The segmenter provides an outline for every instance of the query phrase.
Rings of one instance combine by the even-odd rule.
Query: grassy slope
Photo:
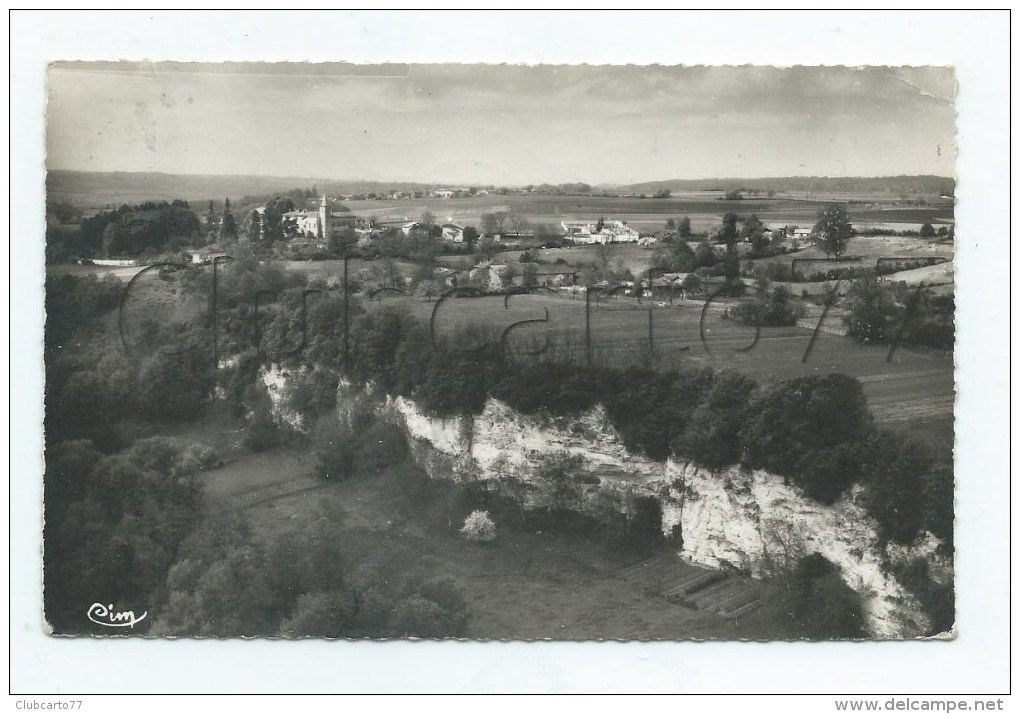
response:
[[[346,481],[262,502],[246,510],[257,537],[269,542],[283,532],[306,529],[323,511],[343,521],[343,554],[352,576],[371,579],[415,577],[451,579],[465,594],[472,616],[466,636],[481,639],[688,639],[692,638],[773,639],[788,636],[768,606],[737,619],[676,605],[619,578],[619,571],[636,560],[634,554],[617,554],[580,536],[524,532],[502,527],[496,542],[485,545],[471,544],[458,535],[459,518],[451,522],[445,509],[419,497],[409,508],[387,477]],[[205,475],[207,493],[227,503],[243,491],[307,475],[309,458],[300,459],[296,452],[282,450],[248,456]],[[677,571],[691,568],[676,560]]]

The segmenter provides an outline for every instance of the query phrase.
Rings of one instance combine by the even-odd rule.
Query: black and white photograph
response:
[[[953,635],[954,76],[950,67],[676,67],[60,62],[50,66],[47,91],[45,614],[55,634],[208,637],[559,639],[895,639]]]
[[[327,60],[303,61],[272,53],[214,61],[156,53],[53,55],[41,76],[45,222],[40,220],[40,415],[39,531],[11,533],[39,547],[36,630],[56,648],[101,641],[113,648],[195,644],[346,647],[447,644],[641,643],[693,647],[789,642],[821,654],[835,643],[949,651],[969,630],[958,611],[961,571],[958,508],[973,470],[960,469],[961,338],[970,326],[958,316],[961,244],[991,239],[958,221],[964,147],[959,104],[969,87],[951,62],[788,63],[728,61],[569,62],[536,54],[534,61],[366,60],[338,45]]]

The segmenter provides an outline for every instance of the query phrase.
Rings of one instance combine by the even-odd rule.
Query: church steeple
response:
[[[320,241],[326,241],[329,237],[329,214],[326,195],[324,193],[322,197],[318,213],[319,213],[318,237]]]

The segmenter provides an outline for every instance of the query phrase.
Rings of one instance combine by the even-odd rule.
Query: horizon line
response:
[[[593,187],[622,187],[642,184],[665,183],[676,181],[692,182],[701,181],[746,181],[804,179],[876,179],[928,177],[956,181],[956,177],[933,173],[899,173],[895,174],[847,175],[797,174],[783,175],[706,177],[649,179],[626,182],[593,182],[578,180],[553,182],[549,181],[516,183],[470,182],[447,181],[443,182],[388,178],[380,179],[358,178],[337,178],[308,176],[242,173],[206,173],[122,170],[99,170],[47,167],[45,173],[62,172],[89,174],[110,174],[176,176],[191,176],[207,178],[232,178],[236,177],[283,180],[319,181],[337,183],[396,183],[451,186],[497,186],[515,188],[526,186],[549,185],[554,186],[575,183],[583,183]]]

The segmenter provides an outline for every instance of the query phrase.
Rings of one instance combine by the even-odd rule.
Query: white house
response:
[[[464,227],[451,223],[442,224],[442,236],[444,240],[460,243],[464,241]]]
[[[620,221],[612,220],[588,221],[565,221],[560,222],[566,239],[576,243],[588,244],[633,243],[638,242],[640,238],[639,232]]]
[[[484,279],[489,289],[494,290],[499,290],[503,288],[503,276],[509,268],[506,264],[493,264],[487,261],[482,261],[469,271],[469,278],[474,281],[481,274],[485,275]]]
[[[449,189],[440,189],[435,191],[433,195],[438,198],[450,198],[454,195],[454,191]]]

